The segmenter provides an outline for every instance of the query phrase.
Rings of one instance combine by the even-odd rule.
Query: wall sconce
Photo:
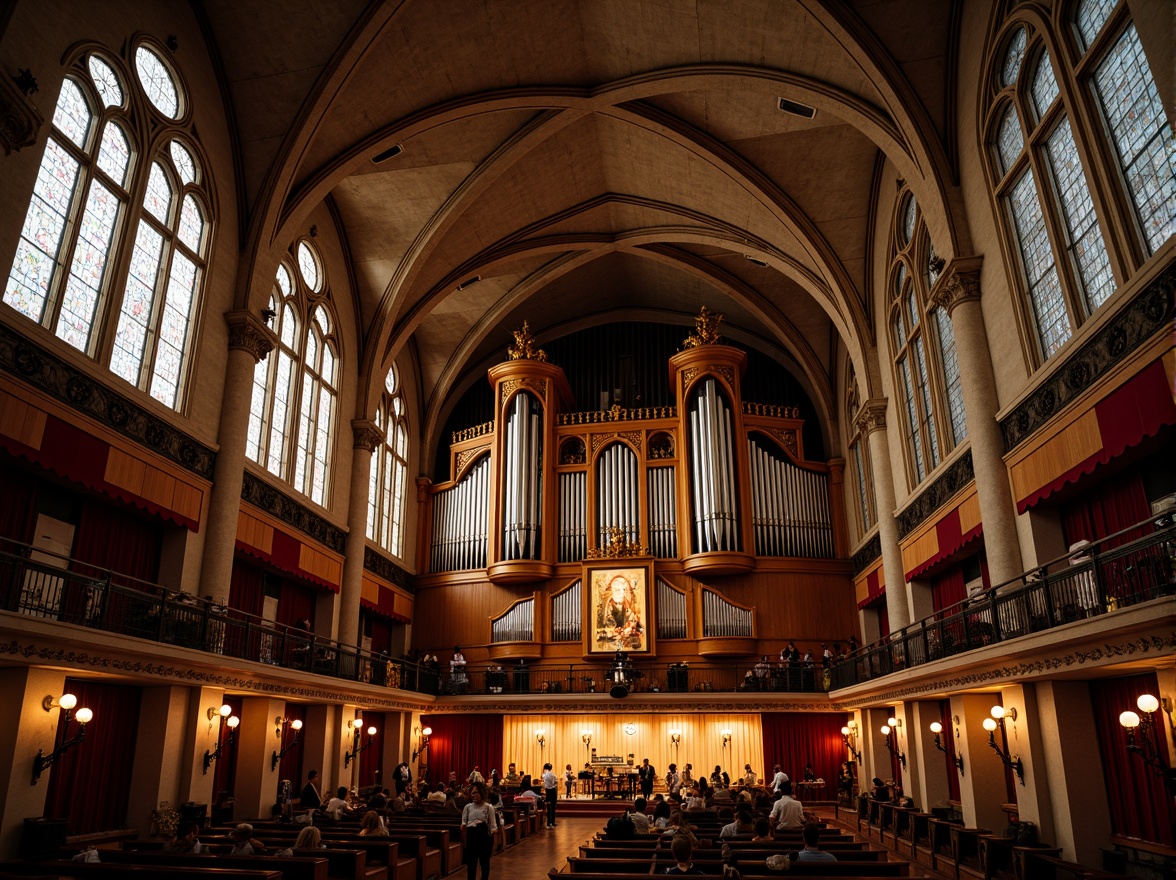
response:
[[[418,736],[418,743],[412,754],[412,761],[415,762],[419,756],[423,754],[427,750],[429,743],[429,739],[432,733],[431,727],[426,727],[422,729],[416,729]]]
[[[929,726],[930,731],[934,734],[934,747],[947,755],[948,751],[941,741],[942,725],[940,722],[932,722]],[[964,762],[962,756],[957,755],[953,757],[953,762],[961,776],[964,774]]]
[[[542,752],[545,747],[546,739],[546,728],[540,728],[535,731],[536,740]]]
[[[208,707],[206,714],[209,721],[208,731],[211,732],[213,726],[213,722],[219,717],[222,723],[232,714],[232,707],[225,703],[219,707]]]
[[[87,708],[78,709],[75,716],[72,711],[77,705],[76,695],[66,693],[59,700],[55,700],[51,695],[44,698],[42,705],[47,712],[59,707],[65,711],[64,721],[66,734],[68,735],[70,722],[75,719],[79,725],[78,734],[63,741],[61,745],[48,755],[44,755],[40,748],[34,758],[31,784],[35,785],[44,771],[69,749],[85,741],[85,726],[93,719],[93,711]]]
[[[303,726],[303,722],[299,719],[289,720],[279,716],[274,719],[277,726],[277,734],[281,743],[283,736],[283,727],[288,721],[290,729],[294,732],[293,737],[289,744],[283,747],[280,752],[276,750],[272,753],[271,764],[271,771],[277,768],[279,762],[288,752],[288,751],[296,746],[298,742],[299,733]]]
[[[682,731],[679,729],[669,729],[669,733],[671,744],[674,749],[676,759],[682,736]]]
[[[1143,694],[1137,698],[1137,707],[1144,717],[1131,710],[1124,711],[1119,717],[1119,722],[1127,731],[1126,749],[1139,755],[1146,766],[1162,779],[1169,796],[1176,796],[1176,771],[1166,766],[1163,759],[1158,735],[1155,731],[1154,713],[1160,708],[1161,702],[1152,694]],[[1169,711],[1170,702],[1165,697],[1164,704],[1165,712]],[[1136,736],[1137,728],[1139,732],[1138,742]]]
[[[732,733],[730,729],[724,729],[721,731],[722,737],[722,746],[725,750],[732,740]]]
[[[856,728],[857,724],[856,720],[850,720],[847,724],[841,728],[841,732],[843,739],[843,743],[850,752],[853,759],[861,766],[861,757],[860,752],[855,748],[856,740]]]
[[[906,755],[897,746],[895,742],[897,738],[897,727],[899,726],[894,718],[887,719],[895,723],[893,728],[889,725],[884,725],[880,728],[880,732],[885,736],[884,744],[887,750],[891,752],[892,758],[897,757],[902,767],[906,769]],[[894,735],[894,740],[892,738],[892,731]]]
[[[1010,718],[1015,722],[1017,715],[1015,708],[1006,709],[999,705],[991,707],[991,717],[983,720],[982,727],[989,732],[989,745],[998,755],[1004,764],[1015,772],[1021,785],[1024,785],[1024,766],[1019,757],[1013,758],[1005,747],[996,743],[995,738],[995,732],[999,726],[1004,731],[1005,717]]]
[[[357,759],[358,755],[365,750],[371,747],[374,742],[374,738],[378,729],[374,726],[367,727],[368,738],[367,742],[361,745],[361,740],[363,724],[363,720],[360,716],[352,721],[352,727],[354,731],[353,738],[353,750],[345,752],[345,768],[347,768],[352,760]]]
[[[223,748],[231,747],[234,740],[235,732],[241,720],[236,716],[230,715],[225,719],[224,710],[228,707],[231,713],[231,708],[226,705],[217,710],[209,710],[213,715],[220,714],[223,724],[229,727],[229,735],[224,743],[219,743],[214,751],[210,752],[206,749],[203,759],[203,774],[207,774],[209,768],[213,762],[219,759]]]
[[[592,740],[592,734],[591,730],[586,728],[581,730],[581,741],[584,743],[586,752],[586,762],[588,762],[590,749],[590,745]]]

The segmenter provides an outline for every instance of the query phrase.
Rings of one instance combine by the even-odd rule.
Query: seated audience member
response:
[[[733,802],[733,796],[731,790],[727,787],[720,787],[715,790],[713,798],[714,804],[729,804]]]
[[[524,787],[514,797],[514,802],[523,806],[529,812],[533,812],[537,810],[537,805],[541,797],[532,788]]]
[[[390,807],[393,813],[402,813],[406,812],[407,806],[403,795],[399,795],[392,799]]]
[[[754,831],[754,827],[753,814],[751,810],[745,808],[741,805],[737,810],[733,821],[723,827],[719,835],[720,839],[732,837],[736,835],[750,833]]]
[[[771,831],[770,823],[767,817],[760,816],[755,820],[754,827],[754,832],[752,840],[753,843],[760,843],[774,840]]]
[[[792,782],[785,782],[780,787],[781,795],[774,805],[768,818],[773,832],[778,828],[793,829],[801,829],[804,824],[804,816],[802,804],[792,796]]]
[[[890,790],[880,777],[873,777],[872,784],[871,798],[878,801],[889,802],[891,798]]]
[[[700,789],[694,789],[686,799],[684,809],[687,811],[698,811],[707,809],[707,804],[705,798]]]
[[[377,790],[369,798],[367,805],[370,810],[380,810],[386,808],[388,804],[387,796],[382,791]]]
[[[335,797],[331,798],[323,809],[324,814],[337,821],[350,817],[351,813],[347,805],[347,790],[345,786],[341,786],[337,789]]]
[[[692,864],[692,857],[693,845],[691,839],[685,835],[676,835],[673,839],[671,845],[671,853],[676,862],[675,866],[666,869],[664,875],[683,876],[681,875],[697,876],[704,875],[703,871]]]
[[[191,854],[200,854],[203,848],[198,839],[199,827],[197,823],[190,821],[179,823],[175,838],[164,845],[163,851],[168,853]]]
[[[667,801],[663,800],[656,804],[653,816],[654,822],[654,827],[658,830],[664,830],[668,826],[671,815],[671,809],[670,805]]]
[[[427,795],[427,801],[433,803],[443,805],[447,799],[444,783],[438,781],[433,790]]]
[[[633,823],[636,833],[641,834],[647,834],[650,829],[650,820],[646,812],[647,803],[644,797],[639,797],[634,800],[633,810],[629,817]]]
[[[505,778],[506,783],[513,785],[518,783],[521,778],[517,771],[516,763],[511,761],[508,765],[508,769]]]
[[[388,831],[384,826],[381,817],[373,810],[365,813],[362,819],[359,834],[361,836],[388,836]]]
[[[266,853],[266,847],[259,841],[252,838],[253,826],[247,823],[242,823],[237,825],[230,835],[233,845],[230,855],[261,855]]]
[[[301,830],[293,846],[277,851],[274,856],[281,858],[294,857],[294,849],[322,849],[326,847],[321,842],[321,832],[316,826],[307,826]]]
[[[805,844],[803,849],[799,851],[797,861],[837,861],[836,856],[829,852],[820,850],[819,848],[820,830],[816,824],[806,824],[802,832],[802,838]]]

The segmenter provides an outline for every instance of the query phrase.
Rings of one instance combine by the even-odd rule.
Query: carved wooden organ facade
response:
[[[536,359],[509,360],[488,370],[495,401],[495,421],[457,434],[449,455],[452,480],[432,485],[421,481],[421,558],[428,560],[430,576],[481,570],[492,584],[519,585],[553,581],[543,614],[536,613],[534,598],[515,601],[490,623],[489,644],[586,641],[580,619],[591,614],[589,598],[574,567],[614,555],[609,546],[617,543],[649,561],[650,647],[657,637],[684,637],[688,615],[697,616],[699,636],[742,640],[754,637],[754,612],[706,587],[689,603],[683,591],[660,576],[663,570],[697,579],[751,572],[768,559],[832,560],[847,555],[839,460],[830,463],[806,461],[798,409],[744,402],[740,389],[747,356],[739,349],[717,344],[692,347],[669,358],[669,371],[677,406],[578,412],[561,368]]]

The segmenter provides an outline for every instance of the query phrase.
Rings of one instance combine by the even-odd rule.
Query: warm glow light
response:
[[[857,721],[851,719],[846,725],[852,730],[856,730],[857,726]]]
[[[721,732],[723,736],[728,737],[732,736],[731,735],[731,730],[729,729],[723,729]]]
[[[681,730],[679,729],[670,729],[668,733],[672,736],[676,736],[681,734]]]
[[[848,736],[851,732],[851,728],[847,726],[843,726],[841,729],[841,734],[844,736]]]
[[[431,727],[425,727],[421,733],[425,736],[431,736],[432,732],[433,732]]]
[[[1137,706],[1140,711],[1148,714],[1153,713],[1158,710],[1160,704],[1157,698],[1150,694],[1143,694],[1137,698]]]
[[[888,725],[893,728],[898,726],[898,720],[894,717],[890,717],[887,721]]]
[[[592,732],[590,729],[582,729],[581,734],[583,736],[590,736]]]
[[[230,716],[227,720],[226,724],[232,729],[234,729],[240,724],[240,719],[236,716]]]
[[[68,710],[72,710],[77,704],[77,699],[75,695],[66,693],[62,695],[58,703],[61,708]]]
[[[880,731],[883,735],[888,736],[891,732],[891,727],[887,725],[883,725],[880,729]]]
[[[78,710],[75,717],[80,724],[84,725],[90,722],[93,717],[93,711],[87,708],[83,708]]]
[[[936,721],[937,722],[932,722],[929,726],[930,731],[937,735],[941,733],[943,728],[941,723]]]
[[[992,732],[996,730],[997,726],[997,722],[992,718],[985,718],[982,725],[985,730]]]
[[[1006,711],[1003,706],[998,705],[994,705],[990,711],[992,718],[999,720],[1004,718],[1006,714]]]
[[[374,726],[368,726],[367,732],[369,736],[374,736],[377,732],[377,728]]]
[[[1139,726],[1141,720],[1138,714],[1129,710],[1121,713],[1119,717],[1119,722],[1124,728],[1133,729]]]
[[[294,719],[290,724],[291,728],[296,731],[300,731],[303,726],[303,721],[299,719]]]
[[[232,707],[226,703],[227,704],[222,704],[219,710],[219,715],[223,718],[228,718],[232,713]]]
[[[539,736],[545,736],[546,732],[546,728],[540,728],[535,731],[536,735]]]
[[[351,723],[352,727],[357,731],[361,729],[363,725],[363,721],[362,717],[354,719]]]

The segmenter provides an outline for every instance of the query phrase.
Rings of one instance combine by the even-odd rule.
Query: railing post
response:
[[[1099,560],[1098,543],[1092,548],[1091,559],[1091,571],[1095,594],[1095,599],[1098,604],[1097,613],[1105,613],[1108,602],[1107,592],[1104,588],[1103,578]]]
[[[1047,628],[1051,628],[1057,625],[1058,622],[1056,617],[1052,590],[1050,584],[1050,576],[1047,569],[1044,567],[1039,570],[1041,574],[1041,587],[1043,591],[1043,600],[1045,605],[1047,617]]]
[[[162,591],[162,596],[159,601],[159,611],[155,637],[155,641],[160,642],[164,641],[164,633],[168,611],[168,600],[166,591]],[[107,580],[108,586],[110,582],[108,574]]]
[[[997,604],[998,598],[996,591],[992,590],[989,598],[991,625],[993,632],[993,642],[999,642],[1003,640]]]

